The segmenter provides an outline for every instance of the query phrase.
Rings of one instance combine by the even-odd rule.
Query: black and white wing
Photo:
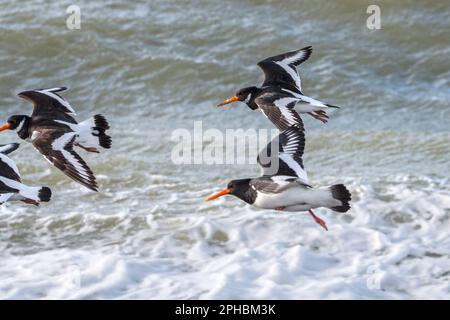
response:
[[[11,152],[17,148],[19,144],[15,143],[13,144],[1,145],[0,148],[0,175],[1,177],[20,182],[21,180],[19,171],[14,161],[7,156],[6,154]]]
[[[303,129],[303,123],[301,118],[297,112],[295,111],[294,107],[299,100],[295,98],[288,96],[282,96],[278,94],[267,93],[262,95],[255,99],[255,102],[266,117],[281,131],[282,131],[294,125],[298,126],[298,127]]]
[[[12,144],[0,145],[0,204],[6,202],[11,197],[18,192],[17,186],[17,182],[21,182],[20,174],[15,162],[6,155],[11,152],[18,148],[19,144],[17,143],[10,143]]]
[[[263,176],[284,180],[287,178],[291,178],[300,179],[303,183],[307,184],[308,182],[307,174],[304,168],[302,157],[305,145],[305,137],[303,127],[291,126],[271,141],[259,154],[257,160],[258,163],[262,169]]]
[[[44,129],[39,132],[39,134],[32,142],[34,147],[52,164],[59,169],[65,174],[77,182],[94,191],[97,191],[97,185],[95,177],[91,170],[82,158],[73,150],[73,146],[76,136],[76,132],[66,132],[55,129]]]
[[[14,151],[19,147],[19,143],[11,143],[7,144],[0,144],[0,153],[4,154],[8,154]]]
[[[31,90],[20,92],[18,96],[33,103],[34,106],[32,116],[39,117],[39,116],[53,119],[76,123],[76,122],[71,115],[75,115],[75,112],[69,103],[61,96],[57,93],[68,89],[65,87],[55,87],[57,88],[39,89]]]
[[[309,58],[312,52],[312,47],[310,46],[304,48],[264,59],[257,64],[263,71],[265,75],[265,79],[262,86],[279,86],[285,89],[301,94],[301,80],[296,68],[296,67]]]

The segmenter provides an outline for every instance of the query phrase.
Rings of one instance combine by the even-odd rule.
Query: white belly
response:
[[[273,193],[259,193],[254,203],[256,207],[268,209],[272,209],[284,207],[283,211],[306,211],[309,209],[320,207],[332,207],[340,204],[340,202],[332,198],[329,188],[315,189],[307,189],[300,187],[294,187],[277,194]]]

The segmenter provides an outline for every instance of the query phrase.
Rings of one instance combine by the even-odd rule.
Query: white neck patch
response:
[[[23,118],[16,129],[17,133],[18,132],[22,129],[25,122],[25,118],[24,120]]]
[[[244,102],[247,103],[249,103],[250,100],[252,95],[253,94],[249,93],[246,98]]]

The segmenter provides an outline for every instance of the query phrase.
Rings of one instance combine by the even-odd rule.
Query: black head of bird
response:
[[[0,127],[0,131],[8,130],[12,130],[17,131],[17,132],[21,138],[26,138],[27,134],[22,136],[22,133],[25,134],[26,128],[29,122],[30,118],[29,116],[25,115],[14,115],[10,117],[9,117],[6,123],[5,123]],[[23,130],[22,132],[20,131]]]
[[[252,109],[256,109],[257,107],[254,101],[257,95],[259,89],[257,87],[251,86],[253,87],[248,87],[240,89],[234,96],[230,98],[225,100],[217,106],[223,106],[230,103],[237,101],[240,101],[245,103]]]
[[[210,201],[225,195],[233,195],[250,204],[254,202],[256,196],[253,191],[249,184],[251,179],[240,179],[236,180],[233,180],[228,183],[227,187],[220,191],[206,198],[205,201]]]

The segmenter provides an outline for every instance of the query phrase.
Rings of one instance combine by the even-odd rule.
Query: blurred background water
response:
[[[100,193],[87,191],[53,168],[28,144],[22,141],[20,149],[12,154],[26,183],[53,187],[53,201],[38,208],[9,202],[0,208],[0,298],[15,298],[412,298],[449,297],[450,254],[448,233],[450,206],[449,170],[450,138],[450,59],[448,4],[444,1],[375,1],[381,8],[381,30],[369,30],[366,25],[368,1],[137,1],[129,2],[107,1],[31,1],[23,3],[8,0],[0,2],[0,88],[1,122],[13,114],[29,114],[32,106],[16,97],[16,93],[25,89],[66,86],[71,89],[63,94],[77,111],[79,121],[101,112],[110,121],[114,147],[99,154],[82,154],[98,178]],[[221,110],[214,106],[243,86],[260,84],[263,77],[256,63],[263,58],[312,44],[313,56],[299,69],[305,94],[339,106],[326,126],[308,116],[304,119],[307,137],[304,161],[313,186],[346,183],[353,193],[353,209],[343,216],[323,209],[317,211],[328,223],[330,232],[324,232],[304,213],[277,214],[271,211],[253,209],[233,197],[206,204],[202,199],[234,178],[257,176],[260,169],[254,165],[176,165],[171,162],[172,132],[180,127],[193,131],[194,121],[202,121],[203,129],[272,128],[264,117],[239,103]],[[67,6],[74,4],[81,8],[81,30],[69,30],[66,26]],[[1,144],[19,140],[14,132],[1,133]]]

